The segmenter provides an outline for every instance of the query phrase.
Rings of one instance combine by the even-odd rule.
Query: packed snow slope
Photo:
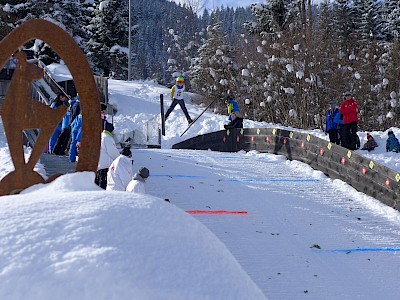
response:
[[[134,150],[135,163],[134,168],[147,165],[153,175],[148,181],[149,193],[161,198],[168,198],[173,204],[186,210],[208,210],[247,211],[248,215],[195,215],[224,242],[246,271],[267,296],[272,299],[362,299],[396,299],[399,291],[394,279],[399,262],[399,232],[400,218],[398,212],[361,193],[339,180],[333,181],[322,174],[299,162],[289,162],[284,157],[255,153],[216,153],[209,151],[168,150],[173,144],[194,136],[223,129],[227,117],[207,111],[183,137],[179,136],[187,126],[185,116],[178,107],[166,121],[166,135],[162,141],[162,150]],[[111,102],[122,108],[121,116],[115,118],[116,124],[122,130],[130,127],[127,123],[128,115],[138,117],[140,111],[151,111],[150,104],[156,109],[148,118],[158,114],[159,93],[164,93],[164,99],[169,99],[169,90],[149,82],[133,82],[110,81]],[[386,153],[385,146],[388,128],[385,132],[371,131],[379,146],[372,152],[357,150],[357,152],[400,172],[399,153]],[[186,103],[192,119],[201,112],[203,108],[191,104],[189,93]],[[244,127],[284,127],[274,124],[255,122],[245,119]],[[325,139],[329,138],[320,130],[299,130]],[[360,132],[361,145],[366,141],[366,132]],[[121,90],[129,102],[121,104]],[[391,128],[398,137],[400,133],[399,128]],[[165,111],[169,104],[166,100]]]
[[[151,195],[140,195],[122,192],[107,192],[94,185],[94,173],[87,172],[64,175],[52,183],[36,185],[24,191],[20,195],[2,196],[0,203],[0,299],[92,299],[167,299],[265,299],[264,295],[222,242],[202,224],[178,207]],[[0,120],[0,179],[14,169],[2,125]],[[35,170],[44,175],[44,166],[38,163]],[[143,110],[136,123],[141,124],[140,117],[147,113]],[[26,157],[31,149],[25,149]],[[121,94],[121,104],[125,100]],[[132,116],[126,116],[127,121]]]
[[[169,150],[138,150],[133,151],[135,160],[134,167],[147,166],[152,174],[147,184],[147,193],[157,197],[169,199],[172,204],[187,211],[204,212],[192,215],[204,224],[224,243],[244,269],[269,299],[398,299],[400,288],[397,283],[397,276],[400,265],[400,217],[398,212],[359,192],[339,180],[331,180],[319,171],[315,171],[305,164],[295,161],[287,161],[285,157],[252,152],[246,153],[221,153],[209,151]],[[219,211],[236,212],[241,214],[211,214]]]

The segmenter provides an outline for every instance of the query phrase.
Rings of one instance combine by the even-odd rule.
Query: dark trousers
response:
[[[353,123],[345,124],[344,125],[343,131],[344,135],[345,147],[351,150],[356,150],[357,148],[357,138],[358,140],[357,131],[357,122],[351,122]]]
[[[344,127],[343,125],[339,125],[338,132],[340,145],[343,147],[345,147],[345,140]]]
[[[57,155],[65,155],[65,151],[67,148],[68,142],[70,138],[70,130],[68,127],[67,129],[63,129],[59,137],[58,138],[53,150],[53,153]]]
[[[95,182],[97,185],[105,190],[107,186],[107,178],[108,168],[104,168],[106,169],[101,169],[96,172]]]
[[[331,143],[334,143],[339,145],[340,141],[339,143],[338,130],[336,129],[331,129],[328,131],[329,137],[329,139]]]
[[[174,110],[175,106],[179,104],[183,112],[184,113],[187,120],[187,121],[191,120],[191,117],[189,115],[183,99],[173,99],[173,100],[170,107],[168,109],[165,115],[165,121],[173,110]]]

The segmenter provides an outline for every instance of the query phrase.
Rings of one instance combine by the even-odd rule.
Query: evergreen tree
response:
[[[353,4],[353,15],[355,30],[357,34],[359,44],[363,45],[368,44],[374,39],[380,37],[378,25],[379,17],[378,13],[379,11],[377,6],[375,0],[355,0]]]
[[[85,3],[81,3],[77,0],[65,1],[61,2],[55,1],[43,1],[32,0],[28,1],[8,1],[0,11],[0,17],[9,21],[2,24],[3,26],[0,24],[2,31],[8,33],[12,29],[28,20],[33,18],[50,20],[51,21],[69,33],[83,49],[87,38],[87,33],[85,29],[87,22],[86,16],[87,14],[87,10],[90,5]],[[37,57],[47,64],[54,62],[58,62],[60,58],[46,43],[36,43],[35,46]]]
[[[91,23],[93,32],[91,38],[88,43],[88,56],[93,65],[95,72],[104,76],[112,76],[116,78],[123,79],[127,79],[127,56],[128,34],[128,12],[123,0],[110,0],[107,2],[101,2],[99,6],[95,10],[95,15]]]
[[[205,97],[206,103],[216,98],[225,99],[227,94],[236,91],[237,85],[236,86],[237,67],[234,61],[234,57],[235,53],[233,48],[226,43],[226,38],[221,31],[221,22],[217,21],[216,15],[212,15],[212,22],[207,28],[207,38],[203,45],[198,49],[198,57],[193,60],[193,64],[191,67],[191,74],[193,87],[202,95]],[[224,105],[222,100],[215,104],[220,107]]]
[[[385,0],[384,3],[384,31],[386,34],[387,38],[389,41],[393,41],[395,39],[399,39],[400,37],[400,2],[397,0]]]
[[[334,4],[333,21],[334,29],[336,41],[344,52],[349,52],[353,49],[353,44],[351,40],[354,27],[354,21],[352,17],[352,12],[350,4],[350,0],[335,0]]]

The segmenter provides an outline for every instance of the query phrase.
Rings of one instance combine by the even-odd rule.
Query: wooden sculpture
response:
[[[99,157],[100,145],[101,124],[99,95],[88,63],[82,51],[70,36],[60,28],[52,23],[42,20],[30,20],[13,31],[0,42],[0,67],[4,66],[7,60],[14,54],[18,61],[17,67],[8,90],[2,110],[1,116],[15,170],[5,176],[0,182],[0,195],[14,194],[34,184],[48,182],[59,176],[54,176],[45,181],[38,173],[33,170],[43,151],[51,135],[65,113],[65,107],[54,110],[47,106],[31,99],[31,93],[32,81],[42,78],[42,70],[37,66],[26,61],[26,55],[22,52],[16,52],[20,46],[33,39],[37,38],[49,44],[65,62],[73,76],[75,85],[80,96],[82,116],[82,141],[76,171],[96,171]],[[25,161],[23,147],[23,137],[22,130],[26,129],[38,129],[40,133],[27,162]]]

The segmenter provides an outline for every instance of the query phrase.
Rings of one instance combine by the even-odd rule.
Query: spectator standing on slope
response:
[[[113,137],[114,126],[110,123],[106,122],[104,126],[106,128],[102,131],[101,138],[100,156],[98,166],[96,174],[95,183],[102,188],[105,189],[107,188],[107,176],[108,170],[113,161],[121,154],[117,148],[115,141]]]
[[[82,129],[82,114],[80,113],[74,120],[71,125],[71,142],[69,152],[69,158],[70,162],[76,162],[76,158],[78,154],[77,148],[78,143],[80,143],[81,139]]]
[[[342,147],[346,147],[345,143],[344,134],[344,126],[342,113],[341,115],[340,112],[335,115],[334,121],[338,126],[338,137],[339,143]]]
[[[329,139],[331,143],[339,144],[338,128],[338,124],[335,121],[335,115],[340,114],[339,110],[336,106],[336,101],[331,101],[329,102],[330,108],[327,110],[326,115],[326,119],[325,134],[329,134]]]
[[[344,116],[343,117],[344,126],[344,130],[343,130],[346,148],[353,150],[357,149],[357,131],[358,119],[357,110],[358,104],[356,100],[352,96],[351,92],[344,92],[345,101],[341,104],[339,112]]]

